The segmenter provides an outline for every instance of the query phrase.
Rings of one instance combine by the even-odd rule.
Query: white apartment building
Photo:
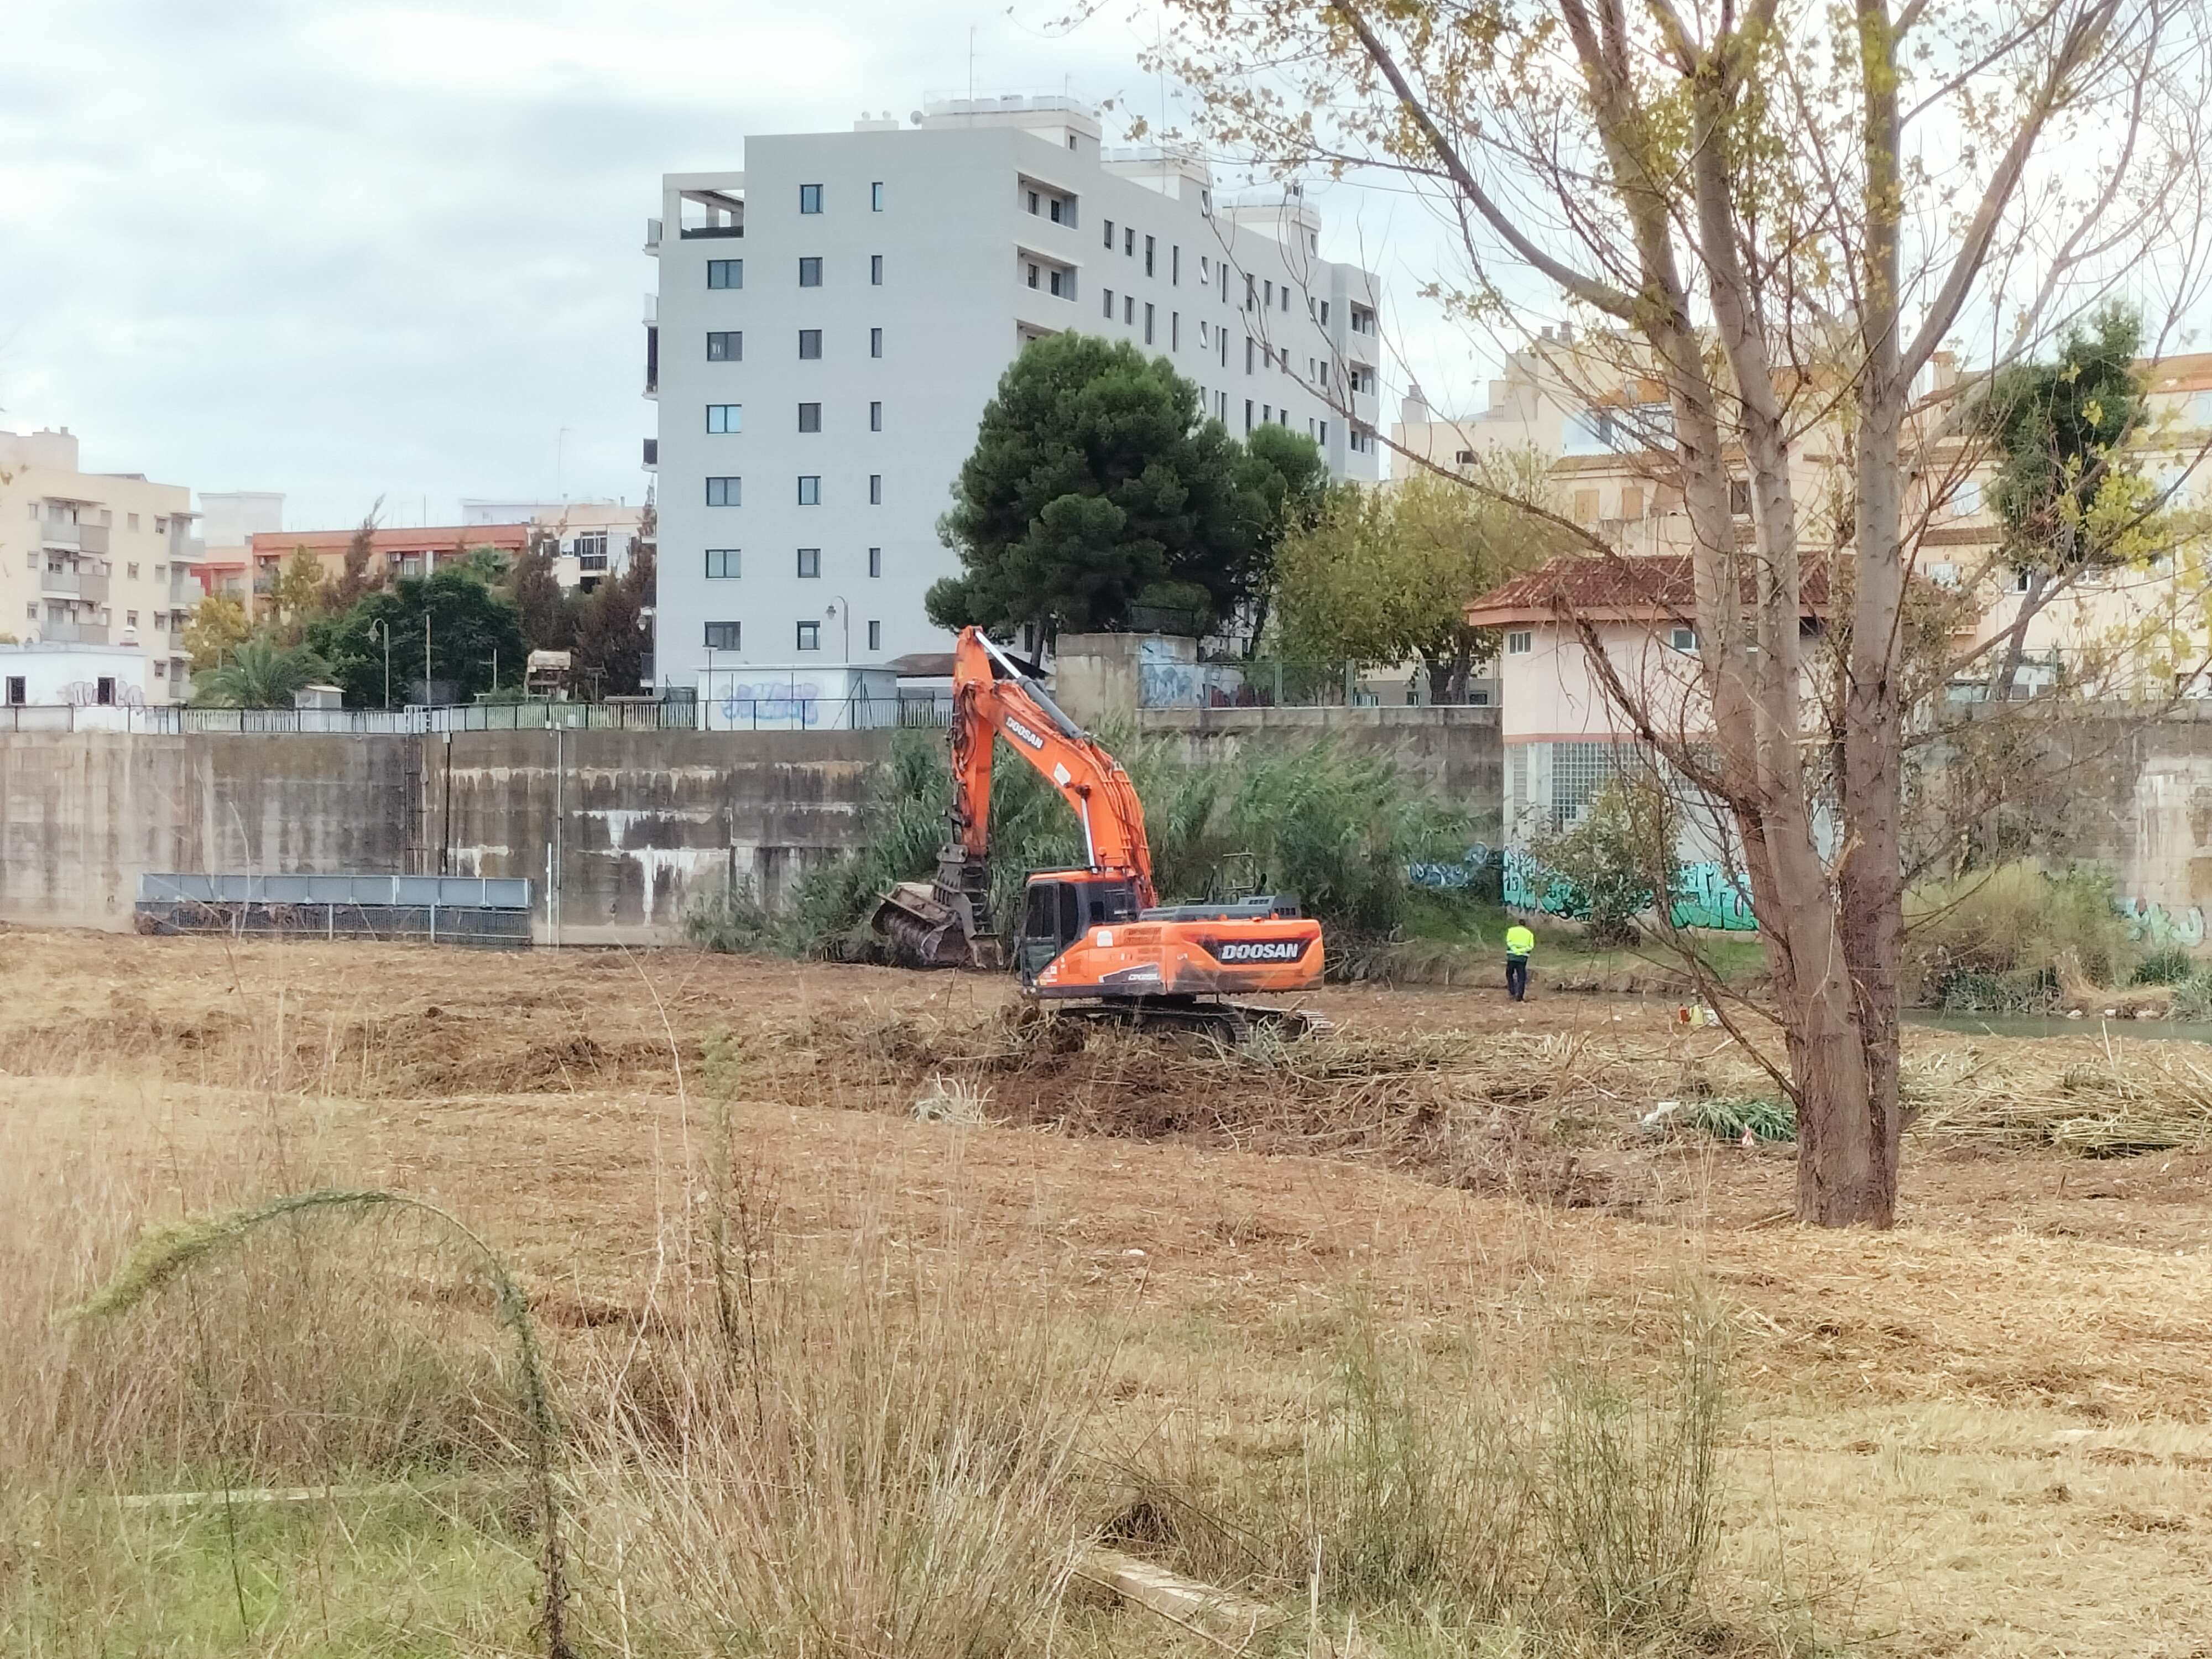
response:
[[[202,591],[193,567],[202,544],[194,538],[191,490],[183,486],[155,483],[137,474],[89,474],[81,471],[78,438],[65,429],[19,434],[0,431],[0,642],[119,647],[141,653],[148,664],[146,697],[152,702],[182,702],[190,692],[182,629]]]
[[[911,122],[864,118],[849,132],[749,137],[742,172],[666,174],[660,216],[648,222],[647,252],[659,259],[658,295],[648,296],[647,394],[658,399],[658,572],[656,659],[663,684],[693,685],[706,665],[877,663],[947,644],[923,612],[927,588],[958,566],[934,528],[1000,374],[1025,342],[1076,329],[1163,356],[1203,391],[1206,410],[1238,436],[1268,421],[1314,436],[1336,477],[1376,477],[1377,281],[1367,271],[1321,258],[1319,216],[1296,195],[1263,207],[1218,202],[1205,165],[1173,153],[1103,150],[1092,112],[1065,98],[933,103]]]

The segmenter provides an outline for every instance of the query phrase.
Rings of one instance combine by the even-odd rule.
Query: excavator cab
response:
[[[1126,875],[1095,872],[1056,872],[1030,875],[1025,885],[1021,925],[1015,939],[1016,967],[1024,985],[1033,985],[1042,969],[1093,927],[1133,921],[1139,912],[1139,895]]]

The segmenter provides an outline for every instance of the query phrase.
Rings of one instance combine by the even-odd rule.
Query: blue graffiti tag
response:
[[[1461,890],[1480,884],[1482,874],[1492,860],[1492,848],[1478,842],[1470,847],[1460,860],[1451,862],[1436,861],[1415,862],[1407,867],[1407,879],[1412,884],[1448,890]]]

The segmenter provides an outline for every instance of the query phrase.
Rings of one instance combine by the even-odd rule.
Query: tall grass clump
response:
[[[851,1260],[828,1272],[745,1256],[739,1318],[697,1322],[659,1362],[684,1381],[675,1412],[634,1412],[618,1419],[594,1467],[616,1482],[598,1506],[605,1534],[629,1505],[619,1542],[640,1632],[673,1648],[738,1655],[868,1655],[873,1659],[988,1658],[1041,1650],[1088,1534],[1077,1459],[1091,1404],[1079,1370],[1064,1362],[1042,1307],[1024,1296],[1007,1297],[957,1266],[932,1283],[877,1228],[863,1228]]]
[[[1220,896],[1239,874],[1298,896],[1305,910],[1340,936],[1386,937],[1402,927],[1418,899],[1407,872],[1416,861],[1461,859],[1468,842],[1466,818],[1418,786],[1387,759],[1327,738],[1306,748],[1246,743],[1224,759],[1193,760],[1176,741],[1108,733],[1103,738],[1123,759],[1145,807],[1157,889],[1164,902]],[[716,896],[686,920],[690,938],[708,948],[762,954],[869,955],[866,921],[881,892],[899,882],[930,880],[945,839],[952,782],[941,737],[917,731],[901,733],[867,792],[860,848],[801,878],[788,915],[771,915],[749,893]],[[992,795],[993,909],[1003,933],[1013,927],[1021,884],[1031,870],[1079,866],[1085,856],[1079,823],[1049,782],[1003,750],[994,769]]]
[[[1645,1629],[1678,1625],[1691,1610],[1714,1543],[1718,1521],[1717,1455],[1723,1424],[1725,1328],[1716,1311],[1693,1293],[1686,1297],[1663,1384],[1627,1381],[1616,1368],[1584,1362],[1565,1368],[1553,1384],[1540,1508],[1553,1561],[1583,1610],[1609,1629]]]
[[[58,1316],[64,1325],[114,1318],[131,1313],[194,1273],[194,1270],[234,1250],[255,1234],[276,1224],[320,1216],[393,1211],[427,1219],[461,1245],[490,1284],[497,1320],[514,1340],[518,1393],[538,1514],[542,1581],[539,1618],[548,1659],[573,1659],[566,1632],[568,1591],[565,1545],[556,1468],[562,1434],[554,1415],[551,1385],[526,1297],[500,1254],[449,1212],[419,1199],[379,1189],[324,1189],[288,1195],[221,1214],[190,1218],[147,1231],[106,1283]]]
[[[1692,1297],[1670,1331],[1673,1364],[1657,1374],[1589,1359],[1558,1368],[1540,1387],[1515,1387],[1510,1362],[1475,1342],[1429,1343],[1383,1334],[1364,1309],[1354,1309],[1327,1378],[1292,1418],[1301,1425],[1267,1444],[1229,1451],[1192,1433],[1156,1435],[1124,1469],[1125,1498],[1107,1536],[1206,1580],[1247,1589],[1280,1606],[1310,1601],[1340,1614],[1409,1618],[1455,1627],[1518,1626],[1614,1634],[1680,1630],[1692,1618],[1718,1528],[1725,1342],[1722,1325]]]
[[[1926,1000],[1954,1003],[1959,988],[1982,987],[2011,1002],[2057,989],[2060,975],[2077,973],[2096,986],[2124,982],[2135,957],[2124,919],[2115,908],[2110,876],[2087,870],[2053,876],[2024,860],[1913,888],[1905,896],[1905,977],[1908,988]]]

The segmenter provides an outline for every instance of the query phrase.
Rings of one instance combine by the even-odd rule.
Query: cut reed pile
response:
[[[1976,1045],[1948,1045],[1906,1055],[1902,1082],[1916,1135],[1996,1147],[2050,1147],[2080,1156],[2100,1158],[2212,1146],[2212,1072],[2195,1044],[2143,1042],[2089,1044],[2067,1044],[2063,1057],[2051,1054],[2051,1043],[2016,1044],[1992,1051]]]

